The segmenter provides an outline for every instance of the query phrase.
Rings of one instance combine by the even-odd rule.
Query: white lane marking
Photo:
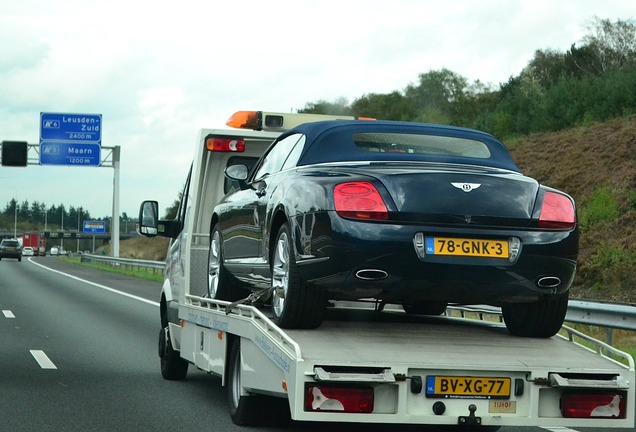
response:
[[[55,365],[42,350],[30,350],[31,355],[33,356],[38,363],[42,369],[58,369]]]
[[[65,276],[78,281],[83,282],[108,291],[142,302],[159,307],[159,302],[153,301],[137,296],[108,287],[104,285],[99,284],[77,277],[63,272],[58,270],[52,269],[34,261],[34,260],[29,259],[29,263],[30,262],[45,269]]]
[[[15,318],[15,316],[12,312],[11,310],[2,310],[2,312],[6,319],[7,318]]]

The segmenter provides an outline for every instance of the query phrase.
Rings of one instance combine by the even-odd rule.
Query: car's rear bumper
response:
[[[297,259],[302,278],[315,287],[329,291],[333,298],[353,298],[374,297],[396,302],[424,300],[457,303],[477,303],[500,304],[512,301],[532,301],[543,295],[559,294],[568,290],[574,278],[578,248],[578,231],[552,231],[499,229],[471,227],[431,227],[345,220],[331,213],[313,215],[314,221],[296,224],[296,248],[299,253]],[[521,251],[518,259],[514,261],[463,257],[418,256],[412,239],[417,232],[430,236],[494,239],[519,238],[521,242]],[[311,232],[302,231],[303,227],[313,226]]]

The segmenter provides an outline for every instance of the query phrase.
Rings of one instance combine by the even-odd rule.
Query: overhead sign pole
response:
[[[101,149],[102,114],[45,113],[40,113],[39,165],[90,166],[101,167],[106,166],[108,155],[102,159]],[[111,252],[113,257],[119,257],[119,180],[120,146],[111,147],[110,159],[111,165],[114,169],[112,218],[111,229]]]
[[[113,211],[111,232],[112,250],[112,256],[118,258],[119,256],[119,235],[120,231],[119,214],[119,197],[120,163],[120,147],[118,146],[113,148],[112,161],[114,170],[113,187]]]

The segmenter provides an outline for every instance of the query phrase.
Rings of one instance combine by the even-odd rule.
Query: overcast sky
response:
[[[420,73],[447,68],[469,79],[497,85],[520,73],[538,48],[565,51],[585,35],[591,18],[633,20],[636,10],[633,0],[425,0],[215,1],[63,0],[3,0],[0,4],[0,140],[22,140],[36,145],[40,139],[39,113],[83,113],[103,115],[102,147],[121,146],[120,212],[135,217],[142,199],[158,199],[162,213],[176,198],[183,185],[199,128],[222,127],[229,116],[239,109],[290,112],[303,108],[306,103],[343,97],[350,102],[367,93],[387,93],[417,82]],[[112,214],[114,169],[102,167],[28,166],[24,168],[0,167],[0,210],[13,198],[24,201],[86,208],[94,219]]]

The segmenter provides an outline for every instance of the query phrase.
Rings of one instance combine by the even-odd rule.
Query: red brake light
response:
[[[205,140],[206,147],[209,151],[222,152],[244,152],[245,148],[245,141],[240,139],[228,138],[210,137]]]
[[[369,182],[347,182],[336,185],[334,189],[334,201],[336,212],[342,217],[349,218],[373,220],[384,220],[388,219],[388,210],[380,194],[374,185]]]
[[[311,386],[306,389],[305,396],[305,411],[339,412],[354,413],[369,413],[373,412],[374,404],[374,393],[371,387],[355,388],[319,386]]]
[[[570,394],[563,394],[561,402],[561,409],[563,417],[570,418],[625,418],[626,414],[626,399],[622,394],[616,393],[586,393],[582,394],[572,393]]]
[[[573,203],[567,196],[553,192],[546,192],[544,198],[538,224],[539,228],[564,228],[568,229],[573,228],[576,222],[575,212]]]

